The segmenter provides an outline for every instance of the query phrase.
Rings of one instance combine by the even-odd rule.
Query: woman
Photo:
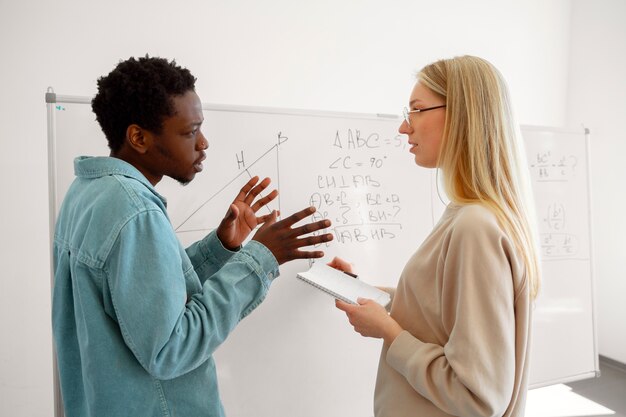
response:
[[[345,312],[356,331],[364,336],[384,339],[377,377],[374,404],[376,417],[434,416],[523,416],[526,399],[532,302],[538,291],[540,274],[538,266],[532,203],[519,130],[513,118],[506,85],[499,72],[487,61],[470,55],[434,62],[420,71],[399,131],[407,136],[417,166],[441,169],[447,195],[451,201],[439,222],[405,266],[396,289],[392,291],[390,313],[371,300],[359,300],[359,306],[336,301],[337,307]],[[331,266],[351,272],[351,264],[336,258]]]

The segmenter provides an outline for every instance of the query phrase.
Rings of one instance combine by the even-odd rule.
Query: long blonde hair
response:
[[[463,56],[437,61],[423,68],[416,76],[421,83],[446,101],[446,118],[438,164],[442,173],[445,190],[451,201],[458,204],[477,203],[485,205],[494,212],[500,224],[516,245],[522,256],[526,266],[529,289],[532,298],[536,297],[540,284],[540,273],[537,247],[535,213],[524,149],[519,128],[514,119],[506,84],[500,72],[486,60],[471,56]]]

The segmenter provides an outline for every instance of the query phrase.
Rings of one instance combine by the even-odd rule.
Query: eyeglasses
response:
[[[413,113],[419,113],[428,111],[441,108],[446,107],[445,103],[444,105],[435,106],[427,108],[420,109],[410,110],[406,107],[403,108],[403,112],[402,114],[404,119],[410,127],[410,122],[409,115]]]

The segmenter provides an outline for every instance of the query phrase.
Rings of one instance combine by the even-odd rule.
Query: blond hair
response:
[[[535,213],[524,149],[519,128],[514,119],[506,83],[498,70],[486,60],[471,56],[462,56],[438,61],[423,68],[416,76],[421,83],[446,101],[446,119],[439,158],[437,166],[441,169],[445,190],[451,201],[458,204],[477,203],[483,204],[494,212],[501,226],[512,239],[523,258],[526,268],[530,294],[534,299],[539,291],[540,273],[537,247]]]

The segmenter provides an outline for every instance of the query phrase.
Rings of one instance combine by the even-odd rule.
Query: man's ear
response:
[[[145,154],[148,150],[152,144],[153,138],[150,132],[146,130],[135,124],[132,124],[128,126],[126,133],[126,141],[130,147],[140,154]]]

